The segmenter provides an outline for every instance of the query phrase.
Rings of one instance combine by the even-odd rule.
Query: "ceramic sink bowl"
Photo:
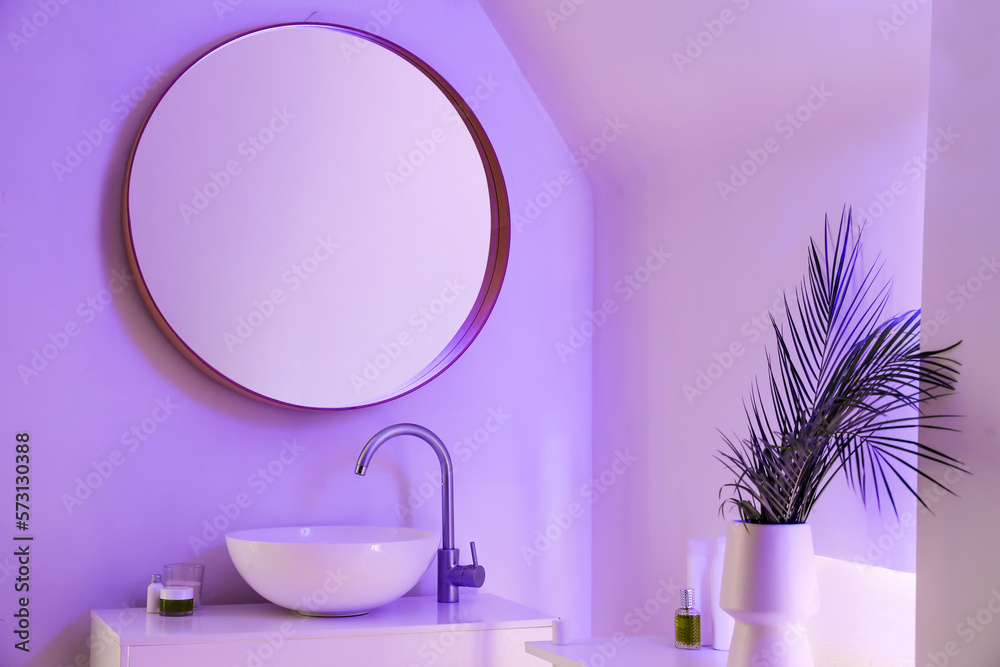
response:
[[[430,531],[400,527],[342,526],[307,526],[266,528],[237,531],[226,535],[228,551],[240,575],[258,593],[272,603],[312,616],[348,616],[359,615],[397,599],[413,588],[434,560],[439,542],[439,534]]]

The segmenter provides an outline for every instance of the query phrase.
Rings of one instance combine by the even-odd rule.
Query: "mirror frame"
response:
[[[320,22],[292,22],[267,25],[242,32],[211,47],[192,60],[161,92],[143,120],[127,159],[122,200],[122,223],[127,259],[141,298],[159,329],[177,350],[200,370],[214,380],[238,393],[270,405],[313,411],[334,411],[358,409],[391,401],[414,391],[439,375],[456,361],[469,347],[483,328],[496,303],[505,274],[510,252],[510,211],[508,195],[497,155],[481,124],[460,94],[435,70],[422,60],[404,48],[373,33],[343,25]],[[479,152],[488,185],[491,211],[491,228],[488,258],[483,280],[473,307],[457,332],[439,354],[418,374],[388,393],[357,405],[323,407],[298,405],[274,399],[236,382],[217,371],[194,351],[174,330],[159,309],[145,282],[133,242],[129,209],[129,188],[134,157],[147,125],[164,97],[178,80],[192,67],[213,52],[243,37],[270,29],[297,26],[322,27],[339,31],[381,46],[405,60],[430,79],[445,96],[462,119]]]

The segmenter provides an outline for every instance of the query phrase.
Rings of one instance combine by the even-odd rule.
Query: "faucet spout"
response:
[[[441,440],[431,431],[424,427],[409,423],[401,423],[383,429],[374,435],[362,449],[355,470],[356,474],[364,476],[376,450],[388,440],[401,435],[412,435],[425,441],[436,452],[441,468],[442,490],[442,548],[438,550],[437,566],[438,572],[438,601],[442,603],[459,602],[459,587],[482,587],[486,577],[485,568],[478,563],[474,542],[471,546],[473,565],[459,565],[459,551],[454,545],[454,496],[452,480],[453,469],[450,454]]]
[[[442,483],[442,549],[450,550],[454,548],[454,496],[452,479],[453,469],[450,454],[441,440],[430,430],[420,425],[409,423],[401,423],[384,428],[371,438],[361,451],[355,471],[358,475],[364,476],[374,454],[382,444],[396,436],[409,435],[419,438],[428,444],[435,452],[440,462]]]

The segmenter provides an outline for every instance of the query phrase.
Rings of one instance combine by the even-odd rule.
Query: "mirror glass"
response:
[[[353,29],[325,24],[290,24],[254,30],[211,50],[184,71],[164,93],[143,124],[129,160],[124,202],[126,247],[141,294],[161,329],[180,351],[214,379],[253,398],[296,408],[339,409],[375,404],[404,394],[439,374],[469,346],[489,315],[500,287],[509,249],[509,210],[494,151],[468,106],[447,82],[416,57],[390,42]]]

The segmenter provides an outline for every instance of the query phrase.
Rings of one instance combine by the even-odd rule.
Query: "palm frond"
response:
[[[881,282],[882,264],[878,262],[857,279],[861,252],[861,231],[855,233],[849,208],[835,230],[825,218],[822,248],[813,239],[808,248],[808,269],[792,300],[785,298],[785,327],[771,317],[776,346],[774,358],[768,353],[765,390],[758,381],[751,386],[749,406],[744,406],[749,432],[745,438],[722,436],[727,447],[716,456],[736,478],[720,489],[720,496],[729,491],[719,511],[731,506],[745,523],[803,523],[833,479],[841,473],[866,504],[871,497],[881,510],[884,501],[898,514],[893,486],[899,485],[927,506],[905,474],[911,472],[950,492],[945,485],[913,463],[915,459],[967,473],[960,460],[905,436],[916,427],[956,430],[942,423],[953,415],[926,413],[923,405],[954,392],[960,364],[947,356],[959,343],[927,352],[920,349],[920,310],[913,310],[886,318],[891,283]]]

